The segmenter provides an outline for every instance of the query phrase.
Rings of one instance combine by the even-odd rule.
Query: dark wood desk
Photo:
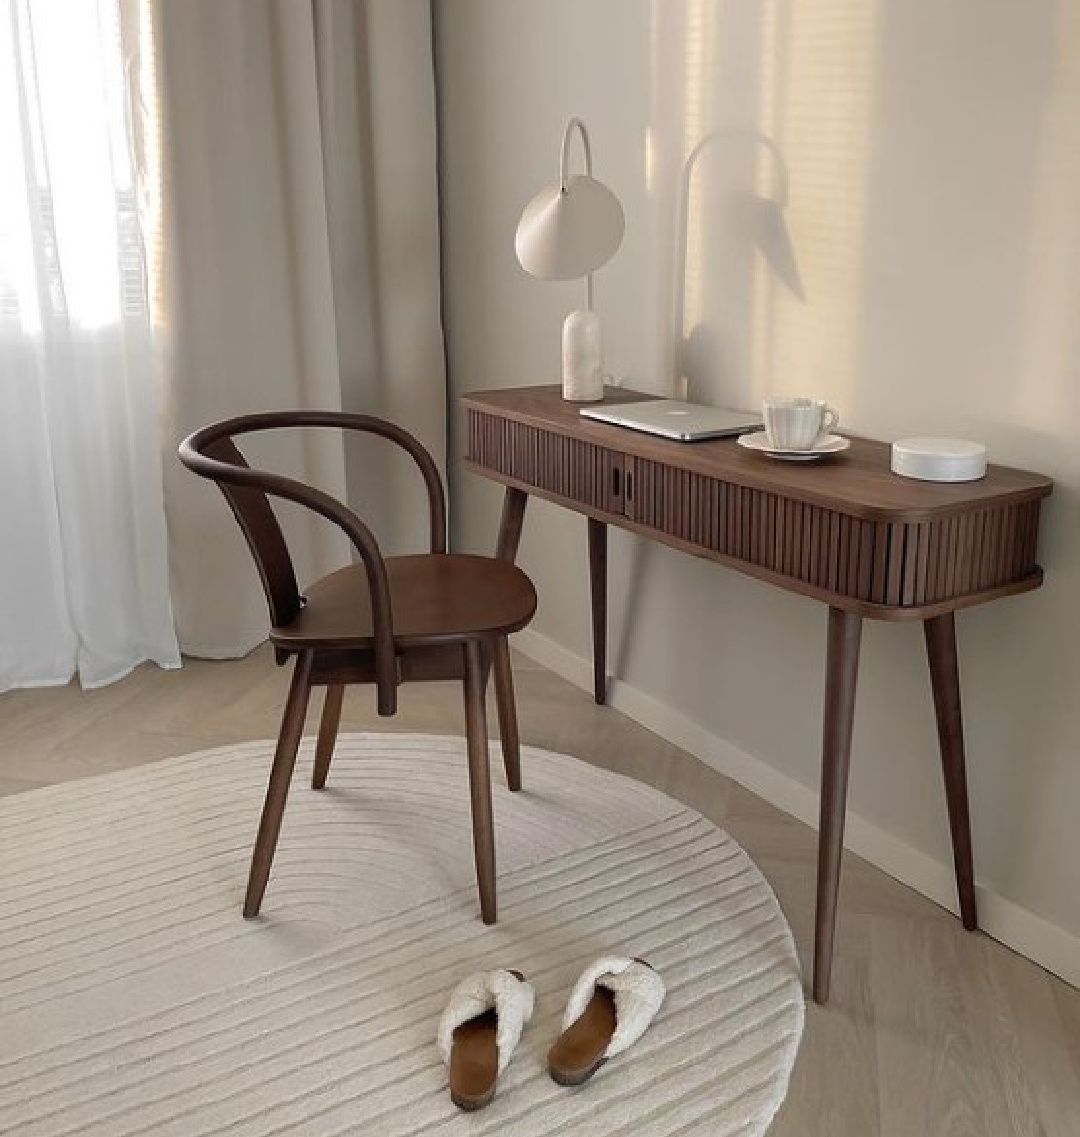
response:
[[[822,771],[813,992],[818,1003],[828,999],[842,848],[862,618],[923,621],[943,767],[961,915],[965,928],[976,929],[977,920],[954,615],[956,610],[1040,586],[1043,575],[1035,559],[1041,502],[1053,489],[1049,478],[995,465],[981,481],[954,485],[915,482],[890,473],[888,444],[855,438],[849,451],[816,464],[779,463],[739,448],[732,439],[685,444],[583,419],[555,386],[481,392],[463,398],[468,418],[467,468],[506,485],[497,555],[515,559],[528,495],[533,494],[587,515],[596,702],[605,702],[607,525],[614,525],[821,601],[829,606],[823,729]],[[609,389],[606,403],[648,398],[637,392]]]

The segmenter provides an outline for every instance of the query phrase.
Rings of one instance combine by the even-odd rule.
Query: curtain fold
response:
[[[442,463],[445,449],[445,384],[440,307],[434,92],[429,5],[425,0],[161,0],[153,6],[155,95],[147,99],[146,141],[161,137],[161,333],[166,358],[165,487],[176,624],[184,650],[209,657],[242,654],[266,638],[266,608],[238,529],[215,488],[191,476],[175,459],[175,443],[186,433],[214,419],[258,410],[311,407],[348,409],[388,417],[417,434]],[[386,552],[419,545],[426,528],[424,495],[413,470],[378,443],[311,431],[253,442],[249,459],[319,485],[350,503],[374,528]],[[344,561],[350,553],[327,524],[287,506],[279,511],[302,583]]]
[[[85,687],[117,680],[146,659],[168,668],[179,665],[168,590],[158,427],[159,361],[152,334],[133,167],[116,0],[91,0],[73,7],[53,0],[6,0],[0,4],[0,347],[0,483],[3,553],[0,563],[0,688],[65,683],[76,673]]]

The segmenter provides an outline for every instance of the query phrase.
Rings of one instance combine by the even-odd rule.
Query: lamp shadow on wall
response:
[[[673,373],[669,392],[677,398],[711,402],[710,393],[730,385],[725,382],[738,368],[736,360],[725,354],[725,343],[712,322],[700,318],[687,332],[685,327],[692,180],[700,159],[708,150],[732,147],[750,157],[764,150],[772,166],[771,191],[758,190],[755,166],[751,163],[746,183],[718,197],[716,208],[727,210],[729,242],[742,246],[734,259],[741,270],[741,291],[751,294],[757,256],[772,280],[800,302],[807,300],[795,248],[785,215],[789,197],[789,170],[778,146],[766,135],[754,129],[730,127],[711,131],[694,144],[680,171],[674,243],[673,300],[671,321]],[[652,550],[639,544],[632,555],[626,596],[629,612],[640,600],[644,572]],[[616,652],[616,674],[622,674],[632,646],[628,635],[623,635]],[[728,399],[724,405],[736,405],[737,399]]]
[[[717,205],[729,211],[731,239],[744,245],[734,260],[744,268],[743,291],[748,295],[752,287],[753,253],[760,254],[773,279],[801,302],[807,298],[785,213],[789,198],[789,169],[775,141],[757,130],[734,128],[712,130],[697,142],[685,161],[680,177],[673,282],[674,297],[671,330],[675,340],[671,354],[675,370],[673,393],[682,398],[694,398],[701,391],[716,390],[728,373],[720,337],[711,322],[699,319],[687,333],[686,322],[687,271],[692,179],[699,160],[708,149],[731,145],[748,151],[763,150],[770,155],[774,171],[772,192],[768,194],[746,186],[728,193]]]

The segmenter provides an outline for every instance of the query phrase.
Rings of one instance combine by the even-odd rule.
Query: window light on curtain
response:
[[[67,682],[76,673],[85,687],[118,679],[144,660],[179,666],[169,598],[159,443],[158,376],[134,177],[118,0],[0,0],[0,688]]]

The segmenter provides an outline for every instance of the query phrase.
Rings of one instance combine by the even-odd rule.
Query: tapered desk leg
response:
[[[592,622],[594,678],[594,698],[596,703],[602,705],[606,702],[607,677],[606,668],[607,624],[607,527],[605,523],[588,517],[588,537]]]
[[[978,926],[973,864],[957,649],[954,613],[950,612],[924,621],[924,630],[935,709],[953,849],[954,863],[962,922],[966,929],[975,930]]]
[[[505,491],[495,554],[495,558],[512,564],[516,561],[522,530],[525,510],[528,499],[527,493],[515,487],[507,486]],[[486,643],[481,647],[482,661],[482,678],[485,691],[490,673],[494,662],[491,645]]]
[[[514,487],[506,487],[495,556],[498,559],[511,562],[515,561],[520,541],[527,498],[527,493]]]
[[[508,788],[512,791],[518,791],[522,788],[521,771],[520,742],[508,641],[506,636],[494,637],[489,646],[494,658],[496,702],[502,752]]]
[[[825,697],[824,701],[822,767],[813,986],[813,997],[819,1003],[825,1003],[829,996],[844,829],[862,620],[860,616],[835,608],[829,609]]]

